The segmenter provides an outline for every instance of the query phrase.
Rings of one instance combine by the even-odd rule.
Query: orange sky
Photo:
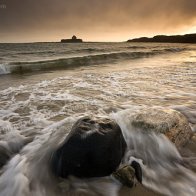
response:
[[[196,33],[196,0],[70,0],[41,0],[37,1],[33,0],[0,0],[0,42],[17,42],[52,41],[58,41],[62,38],[69,38],[74,34],[86,41],[124,41],[128,39],[143,36],[151,36],[159,34],[173,34]]]

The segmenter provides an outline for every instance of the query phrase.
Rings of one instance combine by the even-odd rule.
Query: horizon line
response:
[[[125,43],[129,40],[141,38],[145,37],[150,38],[152,38],[156,36],[178,36],[189,35],[196,34],[196,33],[187,33],[185,34],[170,34],[172,35],[164,34],[159,34],[152,36],[148,37],[150,36],[142,36],[134,38],[131,38],[125,41],[84,41],[81,43]],[[33,41],[17,42],[0,42],[0,44],[25,44],[40,43],[61,43],[61,40],[57,41]]]

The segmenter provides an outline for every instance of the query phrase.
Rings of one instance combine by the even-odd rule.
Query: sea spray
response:
[[[40,137],[36,137],[34,141],[23,148],[21,152],[12,158],[6,166],[4,167],[2,176],[0,178],[0,190],[1,196],[56,196],[71,195],[69,196],[78,195],[98,195],[109,196],[107,195],[117,196],[119,189],[122,186],[110,177],[96,178],[85,179],[81,179],[70,177],[66,180],[57,179],[50,171],[50,159],[52,154],[64,139],[71,128],[73,124],[78,118],[74,118],[70,117],[49,126],[42,131],[42,135]]]
[[[0,75],[2,75],[10,73],[10,71],[9,66],[4,64],[0,64]]]

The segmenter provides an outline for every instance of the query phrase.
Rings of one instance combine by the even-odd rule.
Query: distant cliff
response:
[[[171,43],[196,43],[196,34],[188,34],[184,35],[176,35],[170,36],[162,35],[158,35],[151,38],[145,37],[137,38],[126,41],[129,42],[154,42]]]

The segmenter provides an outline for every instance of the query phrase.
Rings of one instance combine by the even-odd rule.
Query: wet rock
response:
[[[111,174],[117,169],[124,155],[126,148],[126,144],[121,131],[120,127],[112,120],[105,118],[98,118],[94,119],[86,117],[77,121],[73,126],[71,131],[63,143],[54,153],[51,159],[52,170],[55,175],[59,177],[66,178],[71,175],[81,178],[86,178],[107,176]]]
[[[172,109],[166,109],[156,108],[148,109],[150,108],[137,112],[137,113],[133,115],[132,126],[141,130],[152,132],[160,133],[166,135],[169,139],[171,141],[178,147],[185,145],[190,138],[192,134],[192,132],[188,122],[185,116],[181,113],[177,111]]]
[[[195,154],[196,150],[196,133],[193,134],[193,135],[185,146],[185,149],[189,149],[192,153],[193,154],[192,157],[195,157],[195,162],[196,160],[196,152]],[[195,163],[195,167],[196,169],[196,165]]]
[[[118,180],[121,184],[131,188],[135,185],[135,172],[134,168],[128,165],[129,166],[125,166],[119,169],[115,172],[112,174],[114,178]]]
[[[191,141],[196,144],[196,134],[195,132],[191,138]]]
[[[130,188],[132,188],[135,184],[136,186],[136,178],[139,183],[142,183],[142,171],[141,167],[139,163],[135,161],[134,161],[130,164],[132,165],[127,165],[119,169],[112,174],[114,178],[116,178],[120,183],[121,181],[121,184]]]

